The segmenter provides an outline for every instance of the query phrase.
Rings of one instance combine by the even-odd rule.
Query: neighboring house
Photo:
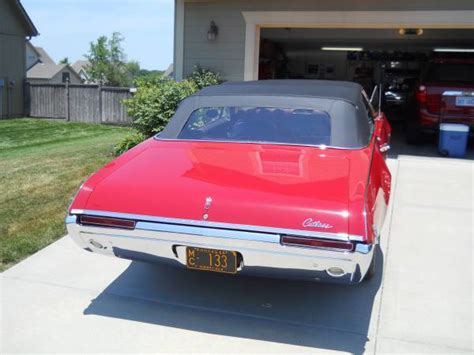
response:
[[[24,115],[24,86],[26,75],[26,56],[25,41],[30,37],[39,35],[37,30],[19,0],[1,0],[0,3],[0,118],[11,117],[19,117]]]
[[[84,84],[94,84],[95,82],[91,80],[87,70],[89,65],[90,64],[88,60],[77,60],[73,65],[72,63],[72,67],[81,78]]]
[[[26,41],[26,70],[28,70],[38,63],[40,62],[40,53],[35,46],[32,45],[30,41]]]
[[[248,80],[268,78],[322,78],[349,79],[351,71],[360,75],[369,72],[371,63],[367,59],[367,66],[357,70],[349,62],[357,57],[339,47],[357,47],[353,50],[418,51],[431,54],[436,46],[474,48],[474,2],[470,0],[435,1],[387,0],[343,0],[339,1],[327,0],[312,1],[300,0],[175,0],[174,59],[174,75],[177,80],[181,80],[192,72],[196,65],[219,71],[225,80]],[[333,51],[322,51],[322,47],[330,47]]]
[[[61,84],[67,82],[71,84],[83,84],[81,77],[74,71],[70,65],[64,64],[38,63],[30,69],[27,73],[27,79],[29,83],[34,84]]]
[[[39,56],[39,60],[43,63],[48,64],[55,64],[54,60],[50,57],[48,53],[41,47],[35,46],[35,49]]]
[[[39,63],[48,64],[55,64],[54,60],[50,56],[42,47],[34,46],[30,41],[26,41],[26,69],[27,71],[37,64]]]
[[[59,84],[68,82],[72,84],[82,84],[83,81],[79,74],[68,64],[56,64],[42,47],[34,47],[29,52],[28,47],[32,47],[31,44],[27,46],[27,50],[31,55],[31,60],[33,63],[36,59],[36,64],[29,68],[27,72],[27,81],[33,84]],[[35,58],[35,54],[37,54],[38,58]]]

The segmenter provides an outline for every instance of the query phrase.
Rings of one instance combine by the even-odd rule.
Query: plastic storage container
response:
[[[444,156],[457,157],[464,157],[466,153],[467,144],[469,135],[469,126],[462,124],[458,124],[442,123],[441,125],[440,123],[439,141],[438,147],[440,154]]]

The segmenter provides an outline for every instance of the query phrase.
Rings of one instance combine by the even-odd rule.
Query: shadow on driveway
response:
[[[180,269],[137,262],[133,263],[96,298],[91,303],[84,312],[85,315],[97,315],[124,319],[195,331],[199,332],[318,348],[360,353],[364,352],[375,296],[382,282],[383,254],[377,247],[377,273],[372,280],[353,286],[348,286],[248,277],[239,277]],[[228,349],[229,353],[239,349]]]

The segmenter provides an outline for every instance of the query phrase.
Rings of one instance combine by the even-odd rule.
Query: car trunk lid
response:
[[[107,168],[100,172],[90,196],[87,201],[85,209],[201,221],[263,226],[335,233],[348,233],[348,204],[350,172],[350,159],[343,150],[322,149],[311,147],[209,142],[180,142],[151,140],[147,143],[148,147],[131,159],[107,173]]]

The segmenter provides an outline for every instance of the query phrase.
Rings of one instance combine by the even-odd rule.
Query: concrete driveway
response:
[[[378,256],[378,274],[374,279],[356,286],[341,286],[279,280],[237,277],[179,270],[95,255],[79,250],[67,236],[34,255],[1,275],[1,353],[24,352],[221,352],[339,352],[362,353],[407,352],[472,353],[473,285],[472,278],[473,162],[432,158],[413,158],[401,156],[398,160],[389,160],[394,179],[392,204]]]

